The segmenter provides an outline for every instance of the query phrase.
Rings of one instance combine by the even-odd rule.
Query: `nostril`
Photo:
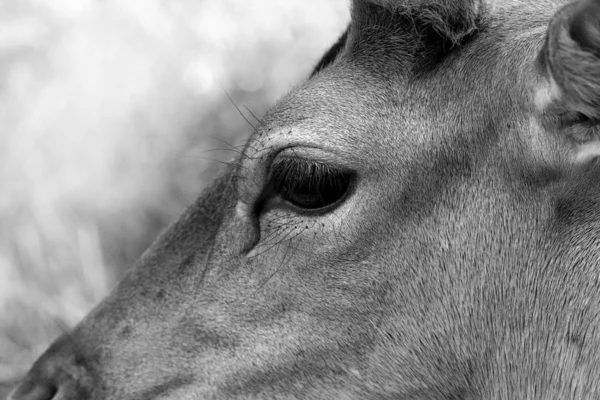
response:
[[[91,373],[88,367],[88,358],[84,357],[80,347],[76,347],[71,335],[63,335],[57,339],[33,365],[27,375],[13,391],[7,400],[32,400],[77,399],[90,398],[91,391],[100,389],[96,382],[95,375]]]
[[[58,391],[58,389],[55,385],[48,382],[34,382],[28,379],[18,385],[9,396],[7,400],[52,400]]]

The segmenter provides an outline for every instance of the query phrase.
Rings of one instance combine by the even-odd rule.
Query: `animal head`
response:
[[[564,399],[595,398],[600,393],[600,167],[596,159],[600,152],[600,1],[509,0],[493,2],[474,0],[353,0],[349,29],[321,60],[310,77],[282,99],[265,115],[237,162],[214,181],[176,223],[155,242],[113,292],[70,333],[58,339],[36,363],[12,396],[11,400],[85,399],[264,399],[281,398],[348,399]]]

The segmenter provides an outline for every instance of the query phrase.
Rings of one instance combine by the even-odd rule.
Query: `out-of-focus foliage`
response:
[[[56,336],[76,323],[108,290],[160,231],[189,204],[219,169],[217,160],[229,160],[237,154],[228,144],[238,144],[252,131],[228,98],[227,93],[253,123],[244,106],[258,115],[308,73],[323,51],[338,38],[348,19],[347,0],[0,0],[0,382],[17,378]]]

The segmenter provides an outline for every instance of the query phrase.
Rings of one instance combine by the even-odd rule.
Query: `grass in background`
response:
[[[348,18],[346,1],[292,0],[281,2],[274,0],[168,0],[0,0],[0,205],[0,383],[18,378],[57,335],[75,325],[108,290],[165,226],[176,219],[186,205],[192,201],[220,167],[209,159],[230,160],[234,155],[222,141],[238,144],[252,131],[226,96],[230,95],[238,105],[261,115],[279,96],[308,74],[322,52],[339,36]]]

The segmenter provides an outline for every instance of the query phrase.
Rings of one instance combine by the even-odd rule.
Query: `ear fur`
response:
[[[396,0],[372,0],[371,2],[387,8],[397,14],[408,18],[414,21],[418,21],[421,25],[433,30],[442,38],[448,41],[454,46],[461,44],[465,38],[469,37],[480,28],[484,6],[482,0],[406,0],[402,1]]]
[[[574,111],[580,112],[588,117],[596,120],[600,119],[600,0],[580,0],[566,6],[555,15],[549,26],[546,43],[540,55],[558,88],[559,100]]]
[[[365,48],[369,49],[367,53],[371,56],[375,53],[381,63],[393,62],[396,66],[395,71],[405,71],[418,75],[426,72],[433,68],[449,53],[455,48],[467,42],[483,25],[485,8],[482,0],[354,0],[352,8],[352,26],[349,44],[352,54],[360,55]],[[354,44],[361,43],[360,47]]]
[[[399,20],[412,22],[413,26],[404,28],[414,28],[421,36],[432,30],[443,40],[449,42],[453,46],[459,45],[467,38],[480,29],[483,20],[484,8],[483,0],[354,0],[353,7],[353,20],[362,18],[357,14],[373,5],[387,10]]]

